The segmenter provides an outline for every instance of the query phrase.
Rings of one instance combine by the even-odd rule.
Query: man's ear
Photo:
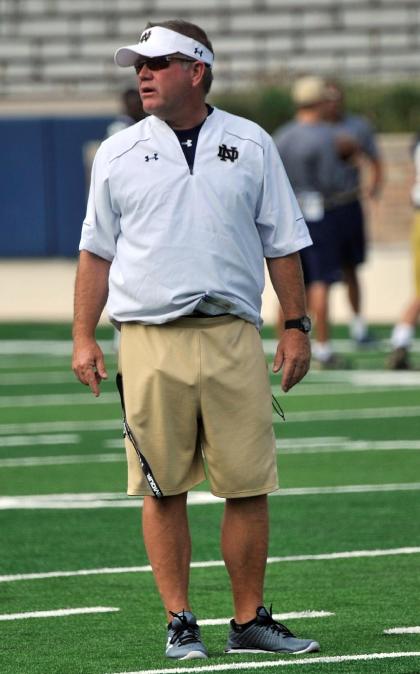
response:
[[[192,74],[192,83],[194,87],[199,86],[203,79],[205,71],[205,67],[206,67],[204,63],[199,61],[196,61],[192,66],[191,70]]]

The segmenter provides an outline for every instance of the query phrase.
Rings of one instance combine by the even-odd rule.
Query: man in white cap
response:
[[[278,489],[270,387],[259,332],[265,258],[286,319],[286,329],[278,346],[273,369],[282,372],[282,388],[286,392],[307,373],[310,350],[299,250],[312,242],[271,138],[258,125],[206,105],[205,98],[212,81],[213,49],[204,31],[189,22],[174,20],[145,27],[138,44],[119,49],[114,57],[118,65],[135,67],[144,111],[150,116],[103,142],[95,159],[86,218],[83,225],[75,297],[73,369],[80,380],[99,396],[100,381],[107,377],[103,355],[95,339],[95,328],[106,301],[112,322],[121,328],[119,385],[124,412],[128,466],[128,495],[143,495],[143,532],[146,549],[169,622],[166,655],[178,659],[204,658],[208,655],[188,599],[191,546],[186,508],[187,492],[205,479],[204,460],[213,494],[226,499],[222,531],[222,551],[232,586],[235,616],[231,623],[226,652],[233,653],[251,651],[305,653],[319,649],[316,641],[296,638],[264,608],[263,586],[268,540],[267,493]]]

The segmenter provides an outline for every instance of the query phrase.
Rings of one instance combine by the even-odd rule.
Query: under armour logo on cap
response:
[[[151,31],[149,30],[150,31],[145,31],[141,36],[139,41],[140,43],[147,42],[151,35]]]
[[[194,54],[198,54],[201,57],[203,54],[203,50],[196,47],[194,50]]]

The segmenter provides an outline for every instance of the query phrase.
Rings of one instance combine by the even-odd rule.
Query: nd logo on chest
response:
[[[218,158],[219,156],[220,160],[225,162],[229,160],[232,163],[238,159],[239,153],[237,147],[232,146],[228,148],[225,143],[219,146]]]

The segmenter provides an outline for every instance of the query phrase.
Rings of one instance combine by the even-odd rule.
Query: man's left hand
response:
[[[273,366],[273,372],[276,373],[282,368],[281,386],[284,393],[288,391],[304,377],[309,370],[311,353],[309,336],[297,329],[289,329],[284,331],[277,348]]]

